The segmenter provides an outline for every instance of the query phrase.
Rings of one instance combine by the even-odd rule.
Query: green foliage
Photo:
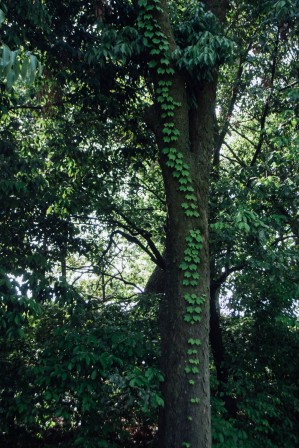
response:
[[[178,49],[174,51],[173,56],[174,60],[179,68],[185,71],[193,78],[200,80],[212,80],[215,67],[219,65],[232,60],[234,52],[234,43],[222,34],[221,26],[216,16],[206,9],[203,3],[196,4],[193,2],[186,2],[182,16],[176,21],[176,14],[174,5],[173,7],[175,37],[178,44]]]
[[[178,51],[171,55],[165,37],[153,21],[153,11],[159,12],[159,3],[140,0],[139,6],[145,9],[142,20],[132,2],[113,2],[103,21],[90,2],[9,2],[8,10],[1,4],[0,21],[3,44],[0,57],[2,90],[0,164],[1,168],[0,277],[1,403],[0,408],[1,444],[11,446],[80,446],[101,447],[154,445],[158,408],[164,405],[160,392],[159,347],[156,297],[136,298],[136,292],[143,289],[150,270],[164,246],[166,207],[158,158],[163,156],[182,196],[181,206],[189,223],[197,220],[197,198],[190,177],[190,167],[176,147],[180,135],[173,122],[174,112],[179,105],[171,96],[173,70],[178,68],[185,77],[191,108],[193,82],[205,82],[224,61],[232,62],[220,69],[217,112],[220,131],[227,127],[210,195],[211,209],[210,240],[213,282],[222,281],[220,293],[221,323],[225,353],[226,382],[218,383],[212,360],[212,401],[214,446],[221,448],[286,448],[298,446],[299,435],[295,420],[299,410],[297,380],[298,331],[296,325],[297,270],[298,94],[297,1],[235,2],[228,14],[228,28],[221,27],[214,15],[195,2],[170,2],[171,18]],[[199,282],[198,271],[202,238],[195,225],[187,236],[183,260],[179,261],[180,274],[186,288],[184,318],[188,325],[198,323],[205,298],[193,292]],[[152,132],[144,124],[144,113],[154,100],[161,108],[164,148],[159,155]],[[202,341],[189,337],[184,367],[192,387],[201,368],[196,357]],[[40,61],[44,61],[45,73],[36,79]],[[153,93],[152,74],[158,74],[158,86]],[[228,106],[236,93],[233,109]]]
[[[267,312],[267,320],[264,314],[256,318],[229,318],[226,323],[226,335],[230,353],[234,353],[234,357],[229,360],[232,377],[227,387],[231,396],[238,397],[238,413],[237,418],[223,421],[222,419],[226,412],[223,402],[216,396],[213,400],[213,411],[215,444],[220,447],[233,446],[258,447],[261,442],[269,448],[296,446],[298,439],[298,434],[294,418],[298,409],[298,401],[294,393],[294,386],[296,382],[296,374],[292,360],[298,348],[298,338],[296,330],[296,319],[284,319],[271,318]],[[286,341],[286,345],[278,344],[282,337]],[[278,426],[280,431],[275,431]]]
[[[23,46],[20,46],[18,41],[12,31],[13,26],[7,21],[11,10],[4,4],[0,10],[0,31],[3,36],[3,40],[1,37],[0,58],[0,80],[4,82],[7,89],[10,90],[16,82],[20,79],[28,85],[30,86],[34,83],[36,76],[41,76],[42,72],[42,66],[40,61],[32,51],[25,51]],[[33,20],[38,13],[37,21],[42,20],[43,14],[43,7],[41,2],[34,2],[32,6],[35,11],[31,11]],[[26,10],[29,6],[29,2],[23,2]],[[22,9],[22,13],[24,14],[24,9]],[[10,48],[18,48],[13,50]]]
[[[4,350],[9,353],[8,364],[4,364],[5,374],[1,381],[1,395],[2,407],[1,430],[4,434],[13,431],[16,443],[21,434],[16,428],[25,426],[28,432],[27,437],[47,437],[61,426],[61,434],[56,434],[57,443],[65,435],[68,446],[86,446],[86,437],[90,446],[100,446],[105,442],[112,446],[118,446],[129,438],[141,425],[150,427],[155,422],[156,408],[164,403],[159,392],[159,384],[163,379],[156,366],[156,358],[158,353],[154,307],[151,313],[144,314],[146,307],[143,299],[132,304],[130,309],[126,310],[119,304],[104,305],[99,309],[95,302],[86,303],[80,302],[70,306],[60,306],[53,304],[43,305],[25,321],[17,323],[23,334],[16,334],[8,340],[10,345],[4,345]],[[1,340],[5,342],[5,330],[2,326]]]
[[[28,51],[23,54],[21,54],[20,50],[16,50],[12,51],[7,45],[3,44],[1,49],[0,66],[0,78],[4,80],[8,90],[11,90],[13,84],[17,82],[20,77],[25,82],[30,85],[32,85],[35,79],[37,74],[41,77],[42,71],[41,63],[38,61],[36,56]]]

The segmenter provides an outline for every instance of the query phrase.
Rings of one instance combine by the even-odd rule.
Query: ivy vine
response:
[[[172,96],[170,91],[173,84],[171,77],[176,73],[171,64],[171,56],[169,43],[154,14],[163,12],[159,0],[139,0],[140,13],[138,22],[138,26],[143,34],[143,42],[152,57],[148,64],[149,68],[154,70],[157,79],[156,98],[162,111],[163,129],[162,128],[164,146],[162,152],[166,159],[166,166],[171,169],[172,175],[177,181],[179,191],[183,194],[182,208],[187,218],[199,218],[197,200],[191,178],[189,165],[185,162],[183,153],[177,150],[175,146],[180,134],[174,123],[175,109],[181,106]],[[200,262],[199,254],[202,247],[202,237],[199,230],[190,230],[185,240],[184,258],[179,267],[183,273],[182,287],[196,288],[199,283],[199,276],[198,269]],[[193,325],[200,322],[201,318],[202,305],[206,299],[194,293],[185,293],[184,298],[186,305],[184,320],[187,324]],[[189,384],[194,386],[195,382],[193,375],[198,375],[199,369],[198,348],[201,344],[201,340],[189,338],[187,342],[189,347],[186,354],[185,374],[190,375]],[[195,405],[201,401],[198,397],[193,397],[190,402]],[[191,448],[190,443],[184,442],[182,447]],[[192,417],[188,416],[189,421],[192,421]]]

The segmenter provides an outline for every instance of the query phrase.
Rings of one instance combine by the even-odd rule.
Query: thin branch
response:
[[[104,274],[105,276],[110,278],[113,279],[123,282],[124,284],[128,286],[132,286],[140,291],[140,293],[141,293],[145,292],[138,286],[136,284],[125,279],[123,277],[119,271],[117,276],[117,274],[110,274],[106,273]]]
[[[281,242],[285,241],[289,239],[296,239],[296,235],[289,235],[282,237],[278,238],[273,242],[271,244],[272,247],[275,247],[276,246]]]
[[[116,230],[112,232],[110,236],[110,240],[108,246],[101,256],[101,259],[107,254],[113,243],[115,244],[115,242],[113,239],[114,236],[118,234],[124,237],[128,241],[133,243],[137,245],[146,253],[147,253],[152,261],[159,266],[160,266],[160,262],[153,254],[137,237],[130,234],[121,230]],[[163,265],[165,265],[164,259],[162,257],[159,252],[159,254],[163,261]]]
[[[253,146],[255,147],[257,145],[245,135],[243,134],[235,128],[229,123],[229,127],[240,136],[243,138]]]
[[[86,273],[84,272],[83,272],[72,281],[71,286],[75,286],[74,285],[77,281],[81,279],[81,277]]]
[[[289,84],[286,86],[279,89],[278,89],[280,92],[285,90],[289,88],[291,88],[297,85],[298,83],[299,85],[299,81],[295,81],[293,82],[290,84]]]
[[[221,158],[224,159],[228,160],[230,162],[234,163],[238,163],[238,162],[237,160],[227,156],[221,155]]]
[[[89,265],[84,266],[74,267],[67,265],[66,267],[68,271],[83,271],[84,273],[87,272],[92,272],[93,267],[91,266],[87,266]]]
[[[246,168],[246,164],[242,161],[234,151],[227,142],[224,141],[223,143],[234,157],[235,157],[236,160],[242,167]]]
[[[166,203],[165,199],[158,195],[156,191],[149,187],[145,182],[143,184],[139,179],[140,183],[139,184],[135,183],[137,184],[132,183],[131,185],[134,186],[132,187],[137,186],[143,188],[144,190],[149,192],[152,193],[155,198],[164,206]]]
[[[273,61],[271,69],[271,78],[270,83],[271,87],[270,92],[266,100],[260,122],[260,135],[256,150],[251,161],[250,165],[252,168],[255,164],[260,154],[262,146],[264,141],[266,120],[269,112],[271,100],[273,95],[274,89],[274,81],[276,73],[278,55],[279,45],[279,36],[280,32],[278,31],[276,38],[273,57]]]
[[[213,166],[218,166],[219,164],[220,150],[226,136],[229,126],[230,121],[239,92],[244,68],[244,63],[250,50],[252,46],[252,42],[250,42],[246,50],[240,59],[236,77],[232,90],[232,94],[231,98],[226,114],[225,120],[217,142],[215,146],[213,164]]]
[[[221,274],[218,278],[212,281],[211,282],[211,290],[215,291],[214,292],[222,286],[222,285],[232,273],[242,270],[246,266],[245,263],[243,263],[241,264],[233,267],[227,268],[225,268],[225,272]]]
[[[141,236],[145,239],[155,258],[155,263],[163,269],[165,269],[165,261],[163,257],[160,252],[151,238],[151,236],[150,232],[146,231],[138,226],[133,222],[125,215],[122,212],[118,211],[116,212],[124,219],[127,224],[131,227]]]

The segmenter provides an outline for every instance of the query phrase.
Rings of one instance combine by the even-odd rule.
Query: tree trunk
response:
[[[181,108],[176,119],[176,126],[180,129],[181,137],[178,146],[190,168],[193,187],[196,193],[199,217],[187,218],[181,205],[185,198],[179,190],[177,182],[162,161],[162,169],[164,177],[168,211],[168,223],[166,249],[166,288],[165,299],[161,307],[161,325],[162,365],[165,376],[164,392],[165,406],[160,423],[160,448],[185,447],[206,448],[211,447],[209,366],[209,288],[210,281],[209,270],[208,227],[208,196],[210,163],[213,147],[213,116],[215,100],[215,85],[209,85],[198,92],[198,109],[189,114]],[[198,285],[192,287],[183,285],[184,275],[179,264],[184,261],[184,252],[186,248],[186,240],[192,230],[199,230],[202,238],[202,246],[199,252],[200,262],[197,268],[199,279]],[[205,299],[201,306],[200,321],[192,324],[185,321],[186,313],[186,294],[192,294]],[[192,348],[189,341],[198,341]]]
[[[153,15],[153,23],[158,25],[169,47],[169,54],[152,60],[153,68],[166,61],[167,71],[163,64],[152,76],[157,98],[155,110],[159,118],[154,127],[160,152],[160,163],[164,181],[168,213],[168,222],[166,236],[166,288],[160,311],[161,353],[162,368],[165,378],[163,393],[165,405],[160,417],[159,428],[159,448],[211,448],[210,392],[209,375],[209,313],[210,286],[208,234],[208,198],[210,171],[214,144],[214,128],[216,81],[208,82],[195,81],[191,85],[176,68],[170,55],[176,48],[175,42],[167,10],[167,0],[160,0],[161,7]],[[188,102],[188,92],[191,88],[196,105],[191,111]],[[161,53],[149,44],[153,55]],[[166,42],[160,39],[160,30],[155,42]],[[169,109],[173,112],[169,115],[162,112]],[[147,10],[143,20],[150,17]],[[150,23],[150,30],[154,28]]]

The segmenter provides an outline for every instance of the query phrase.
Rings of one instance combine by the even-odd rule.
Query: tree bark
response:
[[[178,151],[184,155],[184,160],[189,166],[193,187],[196,194],[199,217],[187,217],[182,206],[185,197],[179,189],[178,181],[173,176],[171,170],[167,167],[165,158],[162,154],[163,140],[161,135],[156,135],[161,151],[161,166],[165,187],[168,212],[168,222],[166,242],[166,284],[165,297],[161,305],[160,317],[162,368],[165,378],[163,391],[165,406],[160,418],[159,433],[159,447],[164,448],[190,447],[203,448],[211,447],[210,395],[209,372],[209,286],[210,282],[209,269],[208,226],[208,196],[210,165],[213,149],[213,124],[216,83],[208,84],[197,89],[197,108],[190,112],[188,108],[185,81],[176,73],[171,90],[172,97],[182,105],[176,111],[174,119],[176,129],[181,133],[175,146]],[[198,270],[200,280],[197,287],[183,286],[184,275],[179,266],[184,259],[184,251],[186,247],[186,239],[192,230],[199,230],[203,241],[200,253],[200,263]],[[184,296],[189,293],[205,298],[200,317],[200,322],[192,325],[184,320],[186,313],[186,304]],[[198,372],[187,373],[186,369],[190,361],[188,353],[190,340],[200,340],[200,346],[197,346],[196,362],[198,362]]]
[[[160,423],[160,448],[189,446],[199,448],[207,448],[211,446],[210,402],[209,367],[209,286],[210,282],[208,236],[208,196],[210,165],[213,148],[213,117],[215,101],[215,84],[210,84],[198,90],[198,109],[189,113],[186,107],[184,118],[182,107],[178,113],[177,124],[181,133],[180,149],[191,169],[191,175],[198,202],[199,218],[187,218],[181,206],[183,199],[182,194],[178,189],[178,185],[163,162],[161,164],[164,178],[168,210],[168,223],[166,249],[166,286],[165,299],[161,308],[161,326],[162,366],[165,377],[164,391],[165,407]],[[184,287],[182,283],[183,275],[178,265],[183,261],[186,239],[190,230],[199,229],[203,240],[203,245],[200,251],[199,286],[192,288],[192,293],[205,298],[201,314],[201,321],[193,326],[185,322],[184,317],[186,306],[184,295],[191,292],[189,287]],[[190,386],[190,375],[186,374],[185,369],[188,363],[189,339],[198,339],[202,342],[198,349],[199,373],[193,375],[194,384]],[[194,404],[194,398],[199,399],[198,403]]]
[[[161,362],[165,379],[163,390],[165,405],[160,417],[159,428],[159,448],[211,448],[210,388],[209,377],[209,327],[210,315],[209,304],[210,294],[209,289],[210,285],[208,231],[208,198],[211,163],[214,145],[214,125],[216,90],[216,72],[212,82],[194,82],[192,92],[196,100],[196,107],[189,109],[187,94],[187,81],[172,63],[173,75],[169,76],[170,84],[169,95],[179,107],[175,108],[172,120],[175,129],[179,131],[177,140],[171,143],[176,154],[180,154],[189,171],[190,185],[195,196],[195,203],[197,214],[188,217],[182,205],[186,199],[186,194],[182,192],[178,178],[173,176],[173,169],[169,168],[168,157],[164,152],[165,144],[163,119],[153,127],[160,151],[160,164],[164,181],[168,214],[166,237],[165,267],[166,287],[160,310]],[[181,265],[185,258],[186,242],[192,233],[198,232],[202,240],[201,246],[197,248],[200,260],[196,268],[200,280],[192,284],[184,281],[185,277]],[[161,12],[154,16],[168,41],[170,52],[177,49],[167,10],[167,0],[160,0]],[[199,318],[191,322],[186,319],[186,296],[192,294],[201,301]],[[153,76],[153,82],[157,89],[160,81]],[[214,5],[217,12],[221,1]],[[157,102],[154,107],[159,110]]]

